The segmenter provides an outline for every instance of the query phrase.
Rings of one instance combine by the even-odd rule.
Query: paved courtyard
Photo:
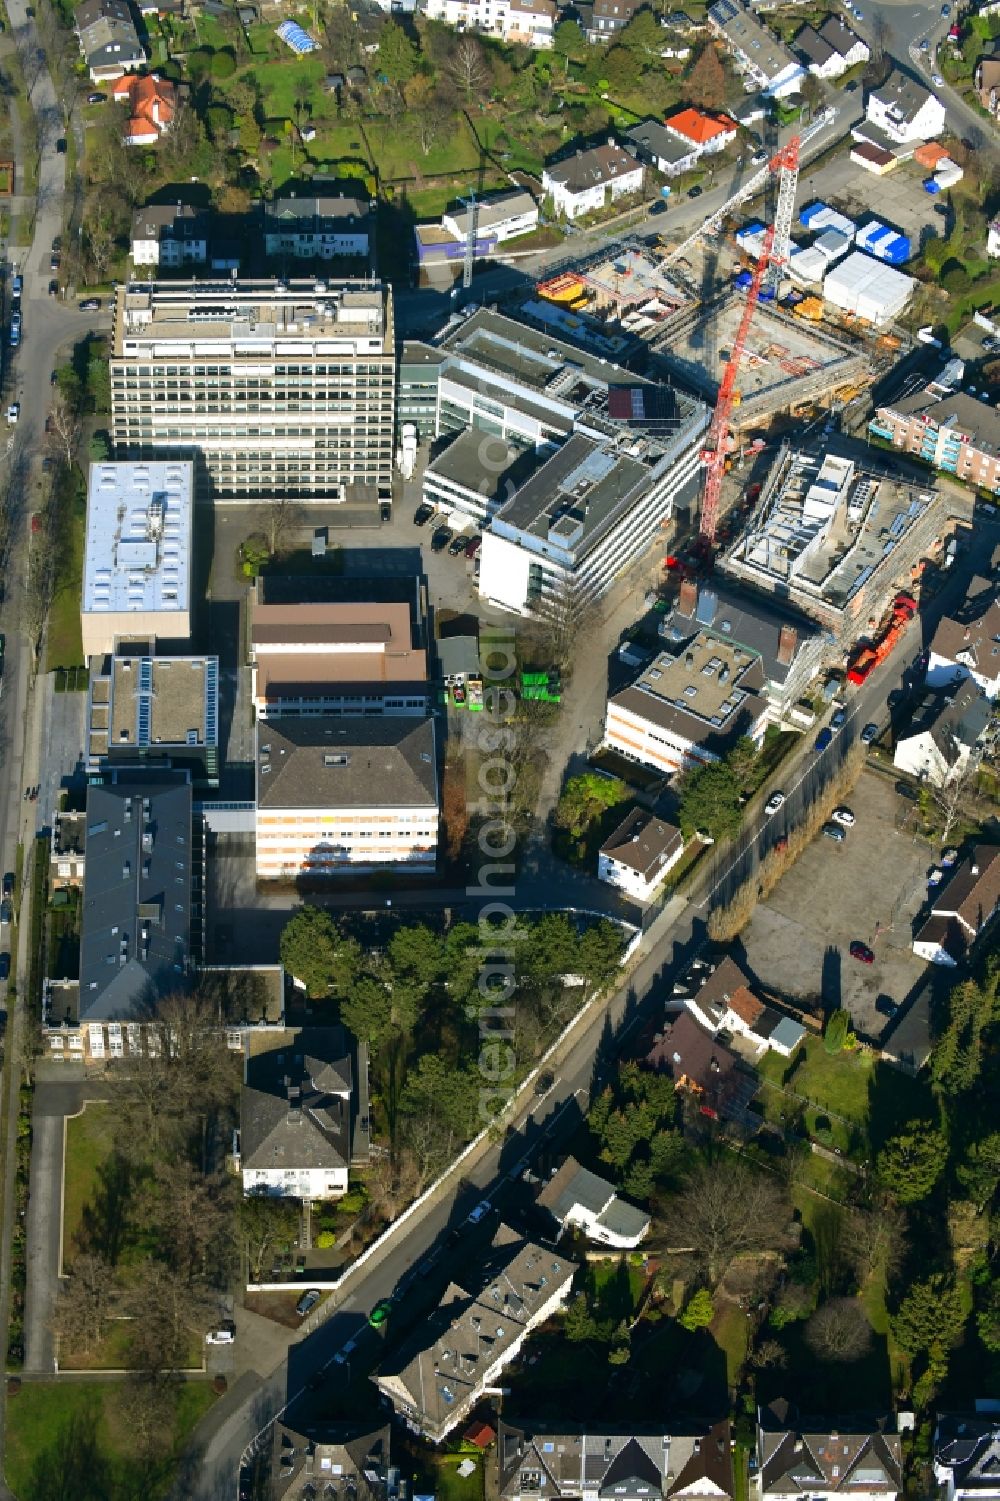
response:
[[[873,772],[865,772],[848,800],[857,820],[843,845],[819,835],[758,909],[742,936],[748,961],[763,983],[792,998],[848,1009],[859,1032],[873,1038],[886,1030],[887,1018],[876,1010],[876,999],[883,994],[900,1004],[926,975],[926,966],[911,953],[912,921],[927,896],[926,875],[932,863],[928,846],[897,826],[910,806],[896,794],[892,780]],[[875,963],[869,967],[849,956],[849,944],[857,938],[875,949]]]

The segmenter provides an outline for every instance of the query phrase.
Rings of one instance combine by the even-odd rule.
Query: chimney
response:
[[[782,625],[780,629],[777,653],[777,661],[783,665],[791,665],[797,644],[797,629],[792,626]]]
[[[690,617],[694,616],[698,600],[698,585],[696,580],[686,578],[681,582],[678,600],[678,610],[682,614]]]

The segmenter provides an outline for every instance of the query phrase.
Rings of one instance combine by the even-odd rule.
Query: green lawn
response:
[[[59,564],[54,594],[49,612],[46,642],[46,671],[79,665],[84,661],[80,617],[85,536],[86,503],[82,479],[75,470],[72,480],[66,480],[67,492],[60,514],[62,533]]]
[[[208,1382],[185,1383],[178,1390],[171,1453],[154,1466],[137,1459],[123,1404],[124,1382],[94,1383],[28,1382],[7,1403],[6,1478],[19,1501],[47,1501],[56,1496],[73,1496],[76,1501],[106,1501],[110,1496],[141,1495],[154,1499],[166,1494],[173,1478],[180,1453],[193,1428],[216,1399]]]
[[[98,1191],[101,1169],[110,1156],[112,1144],[112,1114],[109,1106],[90,1102],[79,1116],[70,1118],[66,1125],[64,1176],[63,1261],[65,1268],[71,1264],[78,1237],[82,1227],[87,1206],[92,1203]]]
[[[736,1388],[746,1358],[748,1321],[746,1313],[735,1304],[726,1301],[713,1319],[710,1330],[718,1346],[725,1354],[727,1377],[730,1388]]]
[[[484,1501],[484,1460],[482,1455],[435,1453],[424,1457],[426,1489],[436,1496],[437,1501]],[[459,1463],[470,1458],[476,1467],[472,1474],[464,1477],[457,1475]]]

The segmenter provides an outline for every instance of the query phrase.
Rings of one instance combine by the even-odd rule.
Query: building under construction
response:
[[[774,415],[808,404],[827,404],[838,394],[867,383],[871,368],[866,349],[839,339],[762,301],[756,308],[737,379],[737,398],[729,423],[734,433],[766,425]],[[651,368],[686,385],[714,403],[737,333],[746,299],[732,290],[714,302],[681,309],[668,321],[652,345]]]
[[[767,476],[753,520],[716,566],[761,591],[777,595],[823,625],[842,649],[879,624],[890,596],[919,577],[921,559],[935,554],[947,515],[933,484],[914,480],[878,461],[864,448],[839,437],[824,448],[805,450],[784,445]]]

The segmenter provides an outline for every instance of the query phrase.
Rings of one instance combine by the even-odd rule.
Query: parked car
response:
[[[835,842],[842,843],[846,840],[846,832],[838,823],[828,822],[823,824],[821,832],[825,837],[829,838]]]
[[[5,899],[13,897],[15,889],[15,876],[13,872],[8,872],[3,875],[2,894]]]
[[[855,815],[851,809],[845,806],[841,806],[834,809],[831,815],[832,820],[843,827],[853,827],[856,821]]]
[[[467,1217],[467,1223],[473,1225],[477,1224],[489,1214],[491,1210],[491,1205],[488,1199],[477,1204]]]
[[[61,235],[56,234],[52,241],[51,249],[53,253],[58,253],[61,249]]]
[[[11,900],[4,899],[0,904],[0,925],[10,924],[12,920],[13,912]]]
[[[939,73],[935,72],[931,76],[932,83],[935,87],[939,88],[944,86],[944,79]]]
[[[48,295],[53,296],[57,295],[59,289],[57,280],[50,280],[48,287]]]
[[[665,201],[661,199],[652,204],[649,210],[650,216],[663,214],[667,211],[668,205]]]
[[[87,104],[93,105],[98,103],[105,102],[106,98],[105,94],[96,90],[87,96]]]
[[[467,537],[462,534],[457,534],[451,541],[448,546],[448,551],[451,556],[458,556],[464,554],[466,550],[467,542]]]
[[[753,154],[751,158],[751,164],[755,166],[760,166],[764,164],[768,161],[768,154],[762,150]]]
[[[885,994],[880,994],[877,998],[875,1003],[876,1009],[880,1014],[890,1017],[894,1016],[899,1009],[899,1005],[889,996]]]
[[[925,37],[920,44],[920,51],[926,53],[930,51],[930,43]]]
[[[827,749],[831,743],[833,738],[833,731],[829,728],[823,728],[818,734],[814,743],[814,747],[816,751],[821,753]]]
[[[59,138],[56,142],[56,150],[58,154],[66,154],[68,149],[68,144],[66,138]]]
[[[89,298],[79,302],[79,310],[86,312],[91,312],[99,310],[101,305],[99,298]]]
[[[205,1342],[210,1345],[228,1345],[235,1342],[235,1331],[232,1325],[224,1324],[214,1330],[209,1331],[205,1336]]]
[[[894,785],[898,795],[910,801],[917,801],[919,796],[918,791],[908,783],[903,781],[897,781]]]
[[[58,272],[60,264],[60,254],[53,252],[50,257],[50,271],[54,273]]]
[[[869,722],[864,727],[859,738],[864,745],[871,745],[878,737],[878,726],[873,722]]]
[[[703,190],[698,184],[689,189],[687,197],[692,198],[696,198],[702,196]]]
[[[351,1354],[357,1346],[357,1339],[351,1339],[346,1342],[339,1352],[334,1356],[334,1364],[343,1365],[347,1363]]]
[[[20,409],[20,405],[17,401],[8,406],[6,414],[6,418],[8,425],[16,425],[19,419]]]
[[[302,1294],[296,1304],[296,1313],[301,1317],[305,1317],[316,1305],[320,1300],[322,1295],[320,1290],[316,1289],[309,1289]]]
[[[431,540],[431,546],[433,551],[438,552],[442,551],[448,544],[452,538],[453,534],[451,528],[445,524],[441,524],[434,533]]]
[[[10,347],[17,348],[21,341],[21,316],[19,311],[15,310],[11,316],[9,336]]]
[[[435,513],[434,507],[426,503],[421,503],[417,508],[414,514],[414,524],[421,527],[427,524]]]
[[[381,1327],[388,1319],[392,1310],[392,1303],[390,1299],[381,1299],[373,1308],[368,1317],[369,1325],[374,1328]]]
[[[855,940],[850,943],[849,950],[850,956],[862,963],[869,965],[873,964],[875,956],[873,950],[866,944],[858,940]]]
[[[769,817],[774,815],[783,805],[785,801],[785,793],[776,790],[769,798],[764,807],[764,814]]]
[[[379,505],[380,519],[383,523],[391,522],[392,517],[392,506],[390,501],[382,500]]]
[[[537,1097],[544,1096],[551,1088],[554,1082],[555,1075],[550,1071],[544,1071],[538,1077],[535,1083],[534,1092]]]
[[[834,731],[841,729],[846,721],[846,710],[843,708],[837,708],[834,713],[831,719],[830,726]]]
[[[0,953],[0,981],[7,981],[10,974],[10,956],[9,952]]]
[[[476,534],[466,543],[465,552],[466,557],[471,559],[476,557],[482,545],[482,535]]]

